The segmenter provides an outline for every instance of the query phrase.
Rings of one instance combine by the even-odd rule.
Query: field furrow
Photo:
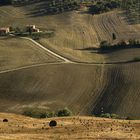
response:
[[[113,11],[115,12],[110,12],[99,15],[95,15],[94,18],[94,26],[96,30],[97,35],[98,34],[100,41],[105,40],[109,41],[109,42],[113,43],[112,37],[112,33],[115,33],[117,37],[117,41],[127,40],[132,39],[138,39],[140,38],[140,34],[131,27],[129,25],[126,21],[125,18],[126,18],[125,15],[120,12],[119,12]]]

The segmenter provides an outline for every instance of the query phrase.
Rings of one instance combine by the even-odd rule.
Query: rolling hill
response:
[[[56,15],[43,15],[37,16],[33,14],[34,9],[38,8],[38,3],[19,7],[5,6],[0,6],[0,27],[6,26],[23,27],[30,24],[34,24],[42,30],[51,30],[55,31],[55,36],[51,38],[41,38],[39,41],[43,46],[73,61],[73,63],[62,64],[57,58],[50,54],[45,52],[41,49],[36,49],[37,46],[26,40],[22,40],[18,38],[14,38],[6,40],[0,39],[0,48],[2,57],[0,60],[5,63],[1,68],[1,70],[26,66],[26,65],[31,66],[23,69],[17,69],[7,72],[0,72],[0,112],[8,112],[21,113],[25,107],[35,107],[46,108],[50,110],[55,110],[67,107],[73,111],[75,115],[87,115],[100,114],[103,107],[104,113],[115,113],[123,117],[131,117],[135,119],[139,119],[140,113],[139,82],[140,84],[139,76],[140,62],[127,63],[135,58],[140,56],[140,48],[125,49],[104,54],[95,53],[92,49],[98,48],[101,40],[105,40],[112,42],[111,35],[114,32],[117,36],[117,40],[115,41],[128,40],[133,38],[140,39],[139,29],[140,31],[139,25],[131,25],[126,21],[126,17],[123,11],[117,10],[94,16],[87,14],[84,10],[68,12]],[[44,64],[33,67],[32,64]],[[12,43],[14,49],[10,47]],[[9,54],[10,58],[7,58],[7,54]],[[42,10],[40,6],[38,10]],[[51,62],[58,62],[54,64]],[[121,62],[125,62],[122,65]],[[109,64],[103,64],[105,63],[111,63]]]
[[[131,63],[133,64],[103,65],[99,65],[73,64],[49,64],[45,66],[41,66],[19,70],[7,73],[0,74],[0,111],[5,112],[9,112],[22,113],[24,108],[27,107],[35,108],[34,107],[46,108],[49,110],[58,110],[62,108],[68,107],[73,111],[75,115],[80,114],[88,115],[97,114],[101,114],[101,108],[103,108],[105,113],[115,113],[123,117],[139,118],[140,114],[139,107],[139,81],[139,69],[140,63]]]
[[[1,27],[5,26],[24,27],[30,24],[35,24],[39,28],[43,30],[50,30],[50,29],[55,31],[55,36],[51,38],[42,38],[39,42],[44,46],[68,58],[76,61],[87,62],[102,62],[121,61],[131,60],[135,57],[139,57],[139,49],[135,49],[130,51],[126,49],[121,52],[116,54],[114,53],[101,55],[96,53],[92,53],[92,48],[98,48],[101,40],[106,40],[111,42],[112,33],[116,33],[117,39],[115,42],[132,39],[134,38],[139,39],[140,36],[139,31],[139,25],[131,24],[131,25],[127,22],[126,17],[123,11],[116,10],[114,11],[99,15],[92,16],[92,15],[85,13],[85,8],[78,11],[67,12],[55,15],[45,15],[35,16],[31,13],[36,9],[44,9],[40,5],[40,3],[36,3],[34,4],[19,7],[7,6],[0,6],[0,15],[1,19],[0,24]],[[123,59],[122,54],[126,54]]]

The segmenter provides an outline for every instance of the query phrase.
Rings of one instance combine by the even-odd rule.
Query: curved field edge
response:
[[[139,102],[140,102],[139,85],[140,82],[139,77],[139,73],[140,63],[130,63],[132,64],[114,65],[90,65],[90,66],[82,64],[61,64],[41,66],[22,70],[10,72],[5,74],[0,74],[0,111],[22,113],[24,107],[37,107],[46,108],[50,110],[58,110],[62,108],[67,107],[71,109],[74,114],[78,115],[87,115],[100,114],[103,107],[104,113],[114,113],[119,115],[123,117],[131,117],[135,119],[140,117]]]
[[[29,139],[27,140],[34,139],[64,139],[115,139],[139,139],[140,137],[140,132],[139,134],[140,128],[140,121],[128,121],[120,120],[106,119],[91,117],[78,117],[78,116],[58,118],[44,119],[35,119],[18,115],[5,113],[0,113],[0,139],[4,140],[11,139],[15,140],[19,139],[22,140]],[[55,120],[57,122],[57,126],[53,128],[49,128],[49,123],[51,120]],[[8,119],[8,123],[1,122],[4,118]]]
[[[0,41],[0,69],[1,71],[6,70],[22,67],[30,66],[38,64],[49,63],[57,62],[61,62],[61,60],[47,52],[40,48],[36,45],[30,41],[18,38],[12,38],[8,37],[10,38],[1,38]]]

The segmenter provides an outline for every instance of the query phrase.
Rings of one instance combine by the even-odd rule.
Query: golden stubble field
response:
[[[93,139],[104,139],[102,140],[111,139],[115,139],[120,140],[129,139],[133,140],[134,139],[140,139],[140,121],[129,121],[119,120],[107,119],[91,117],[78,117],[72,116],[74,117],[60,118],[40,119],[34,119],[22,116],[11,114],[5,114],[1,113],[0,116],[0,139],[3,140],[19,140],[17,139],[24,140],[32,140],[36,139],[41,140],[71,140],[82,139],[86,140]],[[57,126],[53,128],[49,128],[49,123],[52,119],[57,121]],[[9,122],[3,122],[4,118],[8,119]]]

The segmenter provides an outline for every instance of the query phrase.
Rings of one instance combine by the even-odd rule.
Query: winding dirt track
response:
[[[37,45],[39,47],[51,54],[55,56],[60,59],[62,59],[64,62],[69,63],[73,62],[64,57],[59,55],[56,53],[46,48],[34,40],[30,38],[24,37],[22,37],[22,38],[30,41]]]
[[[42,66],[49,65],[56,65],[60,64],[69,63],[69,64],[71,63],[77,65],[75,64],[80,65],[78,64],[87,66],[90,65],[111,65],[120,64],[131,63],[135,63],[131,60],[121,61],[108,62],[104,62],[98,63],[99,62],[92,63],[88,62],[90,63],[86,62],[88,63],[84,62],[80,62],[71,60],[55,52],[54,52],[47,48],[42,45],[34,40],[30,38],[26,37],[22,37],[20,38],[26,40],[30,41],[36,45],[36,47],[38,47],[51,54],[51,55],[56,57],[62,61],[58,62],[52,62],[51,64],[51,62],[36,64],[32,64],[28,66],[23,66],[11,69],[3,70],[0,71],[0,74],[4,73],[13,72],[11,71],[16,71],[24,69],[28,69],[30,68]]]

